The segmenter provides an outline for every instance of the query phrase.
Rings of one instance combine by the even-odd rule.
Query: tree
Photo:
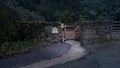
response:
[[[5,12],[6,11],[0,10],[0,44],[2,44],[2,43],[15,40],[16,30],[15,31],[16,25],[16,24],[13,19],[9,16],[10,15]]]

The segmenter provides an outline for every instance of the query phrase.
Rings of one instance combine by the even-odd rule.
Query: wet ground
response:
[[[90,53],[86,56],[82,58],[72,61],[68,62],[64,64],[58,64],[47,68],[120,68],[120,40],[115,43],[113,43],[101,48],[99,48]]]
[[[71,45],[66,43],[62,43],[62,44],[53,45],[49,46],[46,48],[39,49],[29,53],[15,56],[9,57],[5,59],[0,59],[0,68],[16,68],[21,66],[30,65],[30,64],[39,62],[43,60],[48,60],[59,57],[65,54],[70,50],[71,46]]]

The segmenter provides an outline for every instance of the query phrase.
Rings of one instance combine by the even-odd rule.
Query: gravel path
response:
[[[70,61],[78,59],[86,55],[87,53],[86,49],[80,46],[80,41],[68,40],[70,41],[66,41],[66,43],[70,44],[71,46],[70,50],[65,54],[63,56],[49,60],[45,60],[37,63],[35,63],[25,66],[19,67],[22,68],[44,68],[58,64],[63,64]]]
[[[5,59],[0,59],[0,68],[16,68],[22,66],[29,65],[30,64],[39,62],[43,60],[46,60],[59,57],[65,54],[70,50],[71,47],[72,46],[66,43],[61,43],[63,44],[60,44],[49,46],[46,48],[39,49],[33,52],[31,52],[29,53],[16,56],[7,58]]]
[[[60,64],[49,67],[47,68],[120,68],[120,41],[118,41],[118,42],[113,44],[109,44],[109,46],[106,46],[98,49],[94,51],[88,55],[83,58],[73,61],[63,64]]]

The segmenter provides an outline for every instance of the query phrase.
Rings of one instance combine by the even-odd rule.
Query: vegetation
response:
[[[6,51],[7,53],[10,48],[8,48],[13,46],[10,44],[8,45],[5,43],[10,42],[14,42],[18,40],[17,37],[16,39],[17,33],[16,29],[17,23],[13,20],[15,19],[12,19],[11,15],[4,10],[2,9],[0,9],[0,55],[4,54]]]
[[[67,23],[71,23],[75,21],[82,20],[120,20],[116,18],[119,18],[120,8],[120,1],[118,0],[33,0],[35,1],[31,0],[16,0],[17,3],[24,8],[32,12],[39,13],[37,14],[45,18],[46,21],[63,21]]]
[[[25,52],[32,50],[37,48],[46,47],[47,44],[48,46],[50,42],[49,41],[48,39],[47,41],[48,35],[50,33],[46,33],[46,31],[50,28],[46,29],[46,27],[47,25],[51,26],[59,25],[55,23],[56,24],[52,25],[50,22],[49,24],[47,23],[40,23],[34,22],[36,23],[30,23],[32,24],[25,22],[27,23],[16,22],[16,20],[13,16],[12,18],[12,14],[10,14],[11,12],[8,13],[7,10],[3,9],[0,9],[0,24],[1,22],[0,27],[0,57],[3,57],[9,55],[13,54],[12,55]],[[39,36],[40,38],[38,40],[34,41],[32,41],[36,38],[38,38]],[[36,37],[35,38],[35,34],[39,35]],[[41,34],[38,34],[36,33],[40,33]]]
[[[5,4],[16,11],[19,16],[20,16],[22,20],[27,20],[31,21],[31,20],[48,21],[61,21],[67,23],[71,23],[76,21],[85,20],[119,20],[120,14],[120,0],[10,0],[12,1],[6,0],[1,0],[1,4],[3,2]]]
[[[14,38],[16,35],[15,31],[16,31],[15,27],[16,29],[16,25],[15,22],[11,19],[9,15],[7,15],[4,11],[0,10],[0,41],[1,43],[14,40],[16,39]]]

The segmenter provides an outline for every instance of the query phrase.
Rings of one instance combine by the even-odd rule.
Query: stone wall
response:
[[[84,22],[80,22],[81,30],[81,38],[80,36],[81,40],[81,44],[84,46],[86,46],[93,45],[94,43],[101,42],[105,42],[111,39],[111,35],[112,25],[112,21],[82,21]]]
[[[50,44],[56,43],[61,41],[61,33],[60,29],[59,24],[55,23],[41,23],[33,22],[35,23],[30,23],[24,22],[26,23],[19,23],[18,28],[17,26],[18,34],[20,34],[21,37],[19,37],[23,40],[24,39],[28,40],[32,40],[34,42],[39,41],[37,42],[41,41],[40,42],[52,43]],[[51,32],[53,27],[57,27],[59,32],[59,33],[55,35],[51,34],[53,33]]]

